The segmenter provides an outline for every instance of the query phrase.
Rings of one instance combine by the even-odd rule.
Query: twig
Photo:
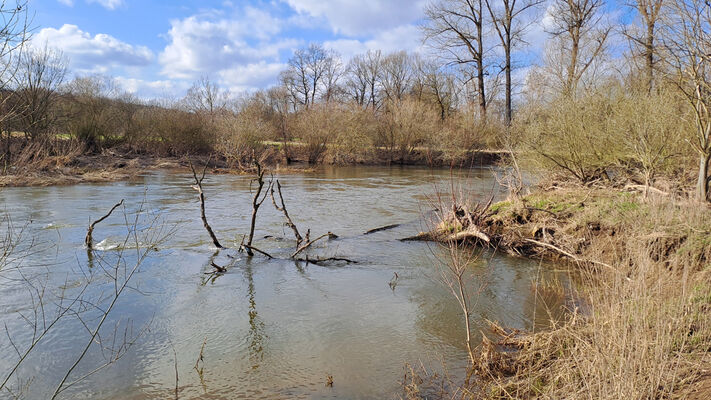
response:
[[[525,241],[540,246],[548,248],[570,258],[574,261],[578,263],[591,263],[597,265],[603,266],[612,270],[619,273],[620,271],[608,264],[599,261],[582,259],[558,247],[551,244],[539,241],[532,239],[525,239]],[[626,281],[631,281],[630,277],[625,277]]]
[[[332,236],[333,235],[331,232],[327,232],[329,233],[324,234],[313,240],[310,240],[306,243],[297,249],[291,256],[291,258],[293,258],[297,255],[304,250],[308,248],[313,244],[323,238]]]
[[[190,167],[192,171],[194,179],[195,179],[196,185],[192,186],[199,194],[200,203],[201,211],[201,217],[204,226],[212,240],[214,245],[219,249],[223,249],[224,248],[220,243],[217,238],[207,220],[205,212],[205,200],[204,193],[202,187],[202,181],[204,180],[207,167],[209,163],[209,158],[208,161],[205,165],[200,178],[199,179],[191,161],[190,163]]]
[[[211,262],[211,266],[215,268],[218,273],[223,273],[227,271],[228,270],[224,267],[220,266],[214,262]]]
[[[279,181],[277,178],[276,182],[277,190],[280,198],[281,208],[277,205],[274,194],[274,186],[272,185],[270,190],[272,202],[275,208],[283,213],[287,221],[286,224],[288,226],[293,230],[297,243],[297,248],[302,243],[303,239],[298,230],[296,226],[291,219],[286,208],[281,190],[281,186]]]
[[[257,248],[256,247],[244,244],[240,246],[245,248],[248,252],[246,253],[250,254],[248,253],[253,250],[266,256],[271,259],[275,258],[274,257],[268,253]]]
[[[177,353],[174,347],[171,342],[171,346],[174,354],[174,359],[175,379],[175,400],[179,400],[179,377],[178,368]]]
[[[92,238],[93,231],[96,225],[101,222],[107,218],[112,214],[114,210],[123,204],[124,200],[122,199],[119,203],[115,204],[110,210],[109,212],[99,219],[90,224],[85,239],[85,243],[88,250],[93,250],[93,236]]]

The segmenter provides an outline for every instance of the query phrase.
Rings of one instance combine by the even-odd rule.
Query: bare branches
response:
[[[207,220],[205,212],[205,199],[203,190],[202,185],[202,181],[204,180],[207,167],[209,163],[209,158],[208,161],[205,165],[202,171],[200,178],[198,178],[197,173],[191,161],[190,166],[192,171],[195,182],[195,186],[191,186],[199,193],[200,204],[201,210],[201,217],[204,226],[212,240],[214,245],[219,249],[225,248],[221,245],[212,229]]]
[[[270,182],[268,187],[263,196],[261,196],[262,191],[265,184],[263,177],[265,172],[259,161],[255,157],[254,162],[257,169],[257,176],[255,180],[257,184],[257,188],[254,194],[252,205],[252,212],[250,230],[246,245],[241,246],[246,249],[246,251],[249,256],[254,256],[253,251],[254,247],[252,245],[255,229],[257,213],[259,208],[265,200],[273,184]],[[260,251],[261,253],[266,254],[266,253]]]
[[[114,210],[123,204],[124,200],[123,199],[118,203],[111,208],[109,212],[99,219],[90,224],[85,239],[85,244],[88,250],[93,250],[93,231],[96,225],[101,222],[107,218],[112,214]]]
[[[294,233],[298,247],[302,243],[303,239],[298,230],[298,229],[291,219],[286,208],[283,197],[279,180],[277,178],[276,183],[277,190],[280,199],[281,207],[277,205],[274,194],[275,190],[273,184],[270,191],[272,202],[274,206],[277,210],[282,212],[287,220],[286,225],[292,229]]]
[[[291,256],[291,258],[293,258],[300,253],[308,248],[313,244],[321,239],[328,237],[331,238],[337,236],[332,233],[328,231],[328,233],[322,235],[313,240],[308,240],[307,238],[307,243],[297,248],[297,249]]]

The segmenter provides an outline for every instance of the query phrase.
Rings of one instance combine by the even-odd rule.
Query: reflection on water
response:
[[[143,205],[178,231],[151,256],[134,279],[138,289],[124,293],[105,326],[129,320],[137,327],[148,325],[149,330],[121,360],[65,392],[66,398],[119,398],[142,399],[174,397],[175,379],[174,348],[177,355],[180,398],[391,398],[397,395],[405,362],[446,363],[450,374],[461,374],[466,363],[462,314],[447,288],[440,283],[434,255],[441,251],[434,245],[396,240],[423,230],[422,214],[432,210],[426,196],[449,179],[450,171],[413,168],[326,168],[317,173],[280,176],[289,213],[302,231],[311,228],[312,238],[331,230],[340,238],[322,242],[309,251],[312,256],[340,256],[359,261],[355,264],[336,263],[322,266],[285,260],[294,249],[292,234],[278,211],[266,204],[260,209],[255,245],[277,257],[272,261],[256,255],[252,260],[231,249],[215,251],[199,219],[199,206],[188,174],[155,173],[133,182],[41,188],[11,188],[0,190],[0,203],[15,221],[31,220],[38,241],[56,243],[56,247],[33,253],[24,264],[51,265],[51,288],[57,289],[69,277],[79,279],[77,266],[93,262],[83,246],[85,227],[123,197],[129,214]],[[550,280],[554,274],[536,262],[490,254],[473,266],[486,283],[476,299],[473,317],[476,332],[484,328],[484,319],[498,320],[511,327],[526,329],[544,325],[550,316],[531,284],[538,276]],[[249,176],[218,175],[205,178],[208,218],[223,245],[236,248],[249,227],[250,205]],[[33,378],[27,398],[43,398],[53,389],[85,340],[86,330],[70,319],[52,331],[20,372],[24,378]],[[17,311],[23,309],[24,291],[11,281],[0,281],[0,323],[18,329]],[[97,226],[94,236],[101,254],[112,254],[111,245],[120,243],[127,227],[120,213]],[[490,170],[478,169],[458,173],[465,186],[485,199],[495,183]],[[0,372],[8,369],[14,354],[6,337],[0,337]],[[101,361],[102,353],[95,348],[86,359],[85,370]],[[396,228],[364,235],[365,230],[391,224],[402,224]],[[213,274],[212,262],[228,268],[225,274]],[[333,376],[334,387],[325,387],[327,374]],[[195,369],[204,342],[203,359]]]

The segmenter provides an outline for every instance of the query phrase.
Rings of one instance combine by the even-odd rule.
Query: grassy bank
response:
[[[560,188],[549,191],[538,191],[519,200],[495,203],[484,211],[472,212],[473,207],[460,206],[459,210],[443,220],[439,227],[450,239],[454,233],[483,244],[488,238],[490,246],[526,257],[561,259],[571,266],[571,273],[580,284],[577,295],[579,299],[568,320],[554,325],[553,329],[535,334],[498,328],[499,334],[484,341],[476,350],[469,383],[464,389],[465,397],[498,399],[523,398],[585,398],[606,399],[711,398],[709,387],[711,376],[711,268],[711,212],[705,204],[676,202],[666,198],[645,198],[639,194],[615,191],[610,189]],[[540,283],[536,289],[540,293],[553,289]]]

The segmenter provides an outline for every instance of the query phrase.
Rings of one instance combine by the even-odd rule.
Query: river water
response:
[[[73,305],[76,315],[69,313],[50,330],[9,381],[12,390],[32,399],[48,398],[84,348],[115,290],[111,277],[112,267],[122,259],[127,269],[118,268],[122,277],[137,259],[136,247],[148,254],[117,301],[94,342],[67,382],[73,381],[110,361],[109,365],[63,391],[59,398],[112,399],[175,398],[177,369],[179,398],[233,399],[238,398],[398,398],[406,363],[444,372],[454,380],[461,379],[467,360],[461,309],[440,278],[442,250],[430,243],[398,241],[427,228],[434,191],[447,190],[452,179],[483,200],[497,187],[491,170],[486,168],[455,172],[420,168],[332,167],[311,173],[279,175],[288,211],[303,234],[309,228],[313,238],[330,230],[340,238],[321,241],[306,253],[310,258],[339,256],[358,263],[333,262],[321,266],[287,260],[295,245],[293,235],[268,197],[259,212],[254,245],[276,257],[272,259],[257,255],[251,259],[231,249],[217,252],[202,226],[191,174],[156,172],[129,182],[38,188],[7,188],[0,190],[0,204],[25,242],[33,240],[33,249],[17,248],[23,259],[13,259],[0,273],[0,323],[8,329],[0,337],[0,379],[4,379],[18,358],[13,343],[22,353],[33,336],[26,319],[32,320],[38,294],[30,295],[28,281],[45,286],[46,320],[57,314],[57,297],[74,298],[87,280],[93,282],[85,291],[86,304]],[[470,267],[475,276],[471,289],[476,342],[487,318],[521,330],[544,326],[549,319],[548,309],[556,310],[561,305],[536,295],[533,283],[536,279],[557,279],[556,272],[538,262],[487,253]],[[224,246],[235,249],[248,231],[251,208],[250,176],[208,175],[204,183],[208,219]],[[90,260],[83,241],[89,221],[101,216],[122,198],[126,204],[95,228],[96,250]],[[148,251],[143,245],[157,232],[172,234]],[[367,230],[390,224],[402,224],[396,228],[366,235]],[[225,274],[213,276],[211,262],[228,267]],[[139,246],[122,243],[130,232],[138,234]],[[194,369],[202,348],[203,359]],[[325,385],[330,374],[334,385]],[[113,362],[116,350],[122,356]],[[12,396],[4,390],[0,398]]]

